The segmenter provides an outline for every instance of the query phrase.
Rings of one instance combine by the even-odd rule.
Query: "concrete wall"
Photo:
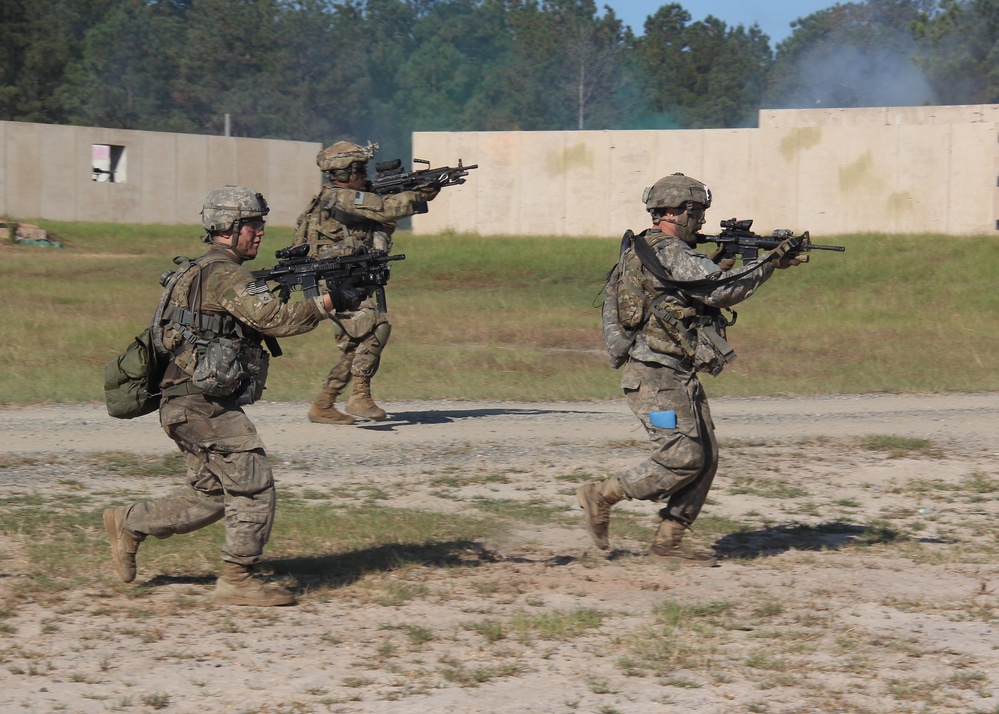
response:
[[[999,217],[999,104],[961,107],[914,107],[824,110],[785,110],[760,112],[760,128],[727,130],[414,133],[414,155],[438,165],[462,160],[480,165],[465,185],[446,189],[431,205],[430,213],[413,218],[414,231],[429,233],[449,230],[484,234],[618,236],[627,228],[641,229],[649,223],[641,200],[642,190],[664,175],[678,171],[707,182],[715,196],[705,231],[714,231],[722,218],[751,218],[760,233],[779,228],[810,230],[817,243],[822,235],[859,232],[971,234],[995,234]]]
[[[445,190],[432,204],[430,213],[413,218],[413,230],[421,234],[453,230],[483,234],[618,236],[627,228],[642,229],[649,222],[640,199],[644,188],[668,173],[679,171],[707,182],[716,197],[705,229],[712,232],[722,218],[753,218],[760,233],[777,228],[812,231],[813,237],[855,232],[991,234],[997,231],[999,206],[999,105],[760,111],[760,128],[720,130],[414,133],[414,155],[434,164],[479,163],[464,185]],[[0,122],[0,213],[16,218],[195,225],[205,194],[225,184],[245,184],[264,194],[272,207],[271,224],[291,227],[322,181],[314,159],[322,145],[316,143]],[[92,181],[92,146],[102,144],[126,147],[127,175],[124,184]]]
[[[123,130],[0,121],[0,213],[25,221],[37,218],[72,221],[173,224],[200,224],[200,210],[207,192],[227,184],[247,185],[264,195],[272,209],[268,219],[274,225],[291,226],[320,185],[321,177],[314,160],[322,145],[316,143]],[[101,144],[126,147],[127,176],[124,184],[92,181],[92,146]]]

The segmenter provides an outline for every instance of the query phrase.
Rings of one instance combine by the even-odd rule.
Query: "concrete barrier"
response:
[[[619,236],[625,228],[642,229],[649,224],[641,199],[643,189],[666,174],[679,171],[707,183],[715,195],[705,232],[713,232],[722,218],[753,218],[755,229],[764,233],[776,228],[811,231],[813,236],[866,232],[967,234],[995,234],[999,217],[999,104],[956,107],[915,107],[761,111],[758,129],[718,129],[714,130],[414,133],[414,155],[438,165],[462,160],[480,165],[464,185],[445,190],[434,202],[429,213],[412,219],[415,233],[474,232],[483,235],[548,235]]]
[[[0,212],[24,220],[38,219],[149,224],[199,224],[202,202],[209,191],[227,184],[246,185],[263,194],[271,205],[270,224],[291,227],[322,182],[315,160],[320,143],[138,131],[0,121]],[[106,151],[95,151],[95,147],[110,147],[117,163],[112,171]]]

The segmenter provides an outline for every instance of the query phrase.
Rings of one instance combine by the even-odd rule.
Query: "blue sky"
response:
[[[790,22],[836,4],[836,0],[596,0],[598,11],[602,14],[604,4],[610,6],[618,17],[637,34],[644,34],[644,20],[661,7],[676,1],[690,13],[693,21],[703,20],[709,15],[713,15],[732,27],[742,24],[747,27],[757,23],[770,38],[772,48],[791,33]]]

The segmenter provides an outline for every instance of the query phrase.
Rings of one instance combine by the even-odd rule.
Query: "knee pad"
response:
[[[372,335],[373,339],[367,345],[369,352],[375,355],[380,355],[387,343],[391,332],[391,324],[384,322],[377,325],[373,331]]]

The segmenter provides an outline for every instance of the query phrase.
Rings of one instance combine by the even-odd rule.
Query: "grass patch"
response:
[[[978,317],[996,309],[999,298],[979,289],[999,268],[999,244],[990,237],[889,236],[857,235],[827,238],[848,247],[844,254],[819,256],[807,266],[778,275],[740,309],[739,323],[728,335],[741,356],[720,378],[704,380],[710,396],[892,392],[986,391],[999,389],[999,352],[993,349],[999,326]],[[408,258],[394,267],[388,294],[394,331],[377,382],[381,399],[437,399],[585,400],[619,396],[618,374],[606,365],[596,304],[606,271],[616,256],[619,239],[398,235],[396,245]],[[101,369],[144,327],[160,294],[158,279],[176,254],[200,255],[199,228],[42,222],[68,245],[66,249],[41,251],[3,245],[0,268],[5,304],[0,319],[0,404],[101,401]],[[285,355],[272,364],[267,399],[278,401],[312,399],[331,363],[332,334],[325,324],[310,334],[283,341]],[[269,228],[257,267],[272,265],[271,250],[288,245],[292,231]],[[948,344],[950,359],[925,359],[925,345]],[[921,273],[927,264],[934,265],[932,281]]]
[[[858,445],[866,450],[886,453],[891,458],[904,458],[937,457],[941,455],[939,450],[933,444],[931,440],[917,437],[908,437],[893,435],[870,435],[859,440]]]

